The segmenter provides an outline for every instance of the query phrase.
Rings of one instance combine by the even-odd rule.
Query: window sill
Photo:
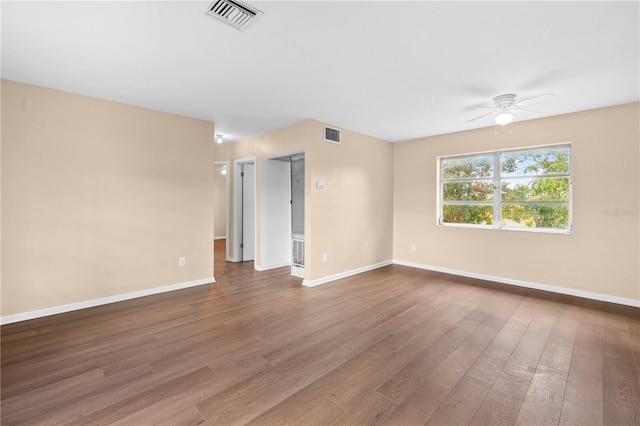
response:
[[[460,224],[450,223],[438,223],[437,226],[442,227],[453,228],[476,229],[499,231],[508,231],[529,233],[548,234],[554,234],[569,235],[573,234],[572,229],[564,229],[542,228],[522,228],[502,227],[498,227],[486,225]]]

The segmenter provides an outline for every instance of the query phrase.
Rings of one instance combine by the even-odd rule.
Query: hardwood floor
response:
[[[303,424],[474,425],[485,424],[640,425],[640,309],[568,297],[393,265],[314,288],[306,288],[284,268],[257,273],[251,264],[224,263],[224,241],[217,241],[215,267],[217,283],[10,325],[2,326],[1,424],[5,425],[68,424],[177,425],[200,424]]]

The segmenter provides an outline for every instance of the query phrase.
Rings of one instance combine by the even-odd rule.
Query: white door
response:
[[[242,241],[242,261],[249,261],[254,260],[255,254],[255,167],[254,163],[243,163],[242,166]]]

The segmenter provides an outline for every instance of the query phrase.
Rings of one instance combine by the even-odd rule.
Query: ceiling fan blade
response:
[[[526,106],[554,98],[555,98],[555,95],[548,93],[547,94],[543,94],[526,99],[522,101],[518,101],[516,102],[516,106],[520,107],[521,106]]]
[[[469,108],[481,108],[492,109],[496,108],[496,106],[494,105],[473,105],[468,107]]]
[[[528,109],[522,108],[518,106],[514,106],[516,107],[511,108],[511,110],[523,111],[527,112],[538,113],[542,113],[539,111]]]
[[[494,112],[487,113],[471,119],[466,121],[467,122],[471,122],[486,117],[497,114],[499,112],[497,111],[492,111]]]

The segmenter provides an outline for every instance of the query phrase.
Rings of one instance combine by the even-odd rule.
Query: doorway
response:
[[[230,253],[229,248],[229,201],[230,197],[229,190],[230,177],[229,170],[229,161],[215,161],[214,198],[214,240],[225,240],[225,254],[224,259],[229,260]]]
[[[263,270],[287,266],[291,266],[291,274],[304,278],[304,189],[305,183],[304,152],[300,152],[263,160],[261,168],[261,234],[260,242],[261,264],[259,268]]]
[[[253,261],[255,258],[255,219],[256,215],[255,208],[256,189],[255,157],[238,160],[234,161],[234,235],[234,261]]]
[[[304,278],[305,253],[305,161],[304,154],[291,156],[291,221],[292,243],[292,251],[291,274],[299,277]]]

